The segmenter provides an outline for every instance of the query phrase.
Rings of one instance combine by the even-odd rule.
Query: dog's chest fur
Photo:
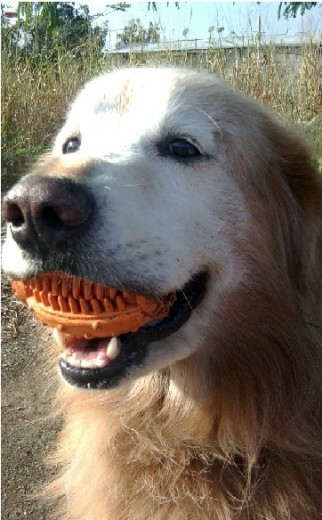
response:
[[[209,424],[207,409],[194,408],[192,403],[180,401],[181,395],[170,395],[168,377],[156,378],[152,376],[141,379],[129,392],[122,390],[113,392],[108,399],[103,394],[95,401],[83,393],[82,399],[77,399],[68,390],[64,398],[68,403],[69,412],[63,432],[58,458],[65,467],[63,475],[55,484],[54,494],[64,494],[67,503],[66,520],[102,520],[146,520],[152,518],[158,520],[208,519],[219,520],[251,520],[261,518],[272,520],[288,518],[305,518],[307,504],[301,504],[292,499],[293,494],[302,494],[306,484],[297,471],[304,462],[299,455],[291,459],[266,449],[255,457],[250,455],[248,459],[235,452],[237,444],[236,439],[234,448],[224,443],[220,446],[220,433],[224,434],[224,424]],[[177,414],[169,417],[169,406],[177,406]],[[281,483],[280,475],[288,476]],[[314,520],[319,517],[309,517]]]

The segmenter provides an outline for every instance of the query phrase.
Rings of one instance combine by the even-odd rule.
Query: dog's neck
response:
[[[296,429],[301,425],[293,425],[294,439],[284,434],[283,439],[265,427],[265,420],[259,412],[261,405],[261,396],[252,388],[248,401],[246,392],[236,374],[229,379],[208,374],[206,370],[193,370],[199,360],[191,359],[189,368],[184,361],[168,369],[140,378],[133,383],[110,391],[88,391],[65,388],[60,397],[60,408],[67,410],[64,437],[69,439],[68,447],[62,442],[56,460],[68,468],[60,481],[53,486],[56,496],[62,488],[68,496],[69,519],[80,518],[84,520],[127,518],[137,518],[135,507],[142,512],[141,518],[179,518],[211,518],[214,510],[218,511],[218,519],[230,518],[226,511],[236,511],[245,506],[245,515],[236,516],[240,520],[248,519],[245,503],[251,499],[255,483],[270,476],[269,490],[274,504],[280,491],[278,483],[280,473],[288,476],[289,485],[300,490],[302,483],[296,481],[294,467],[305,463],[307,455],[301,447],[296,450],[296,438],[301,438]],[[95,517],[87,516],[92,509],[88,501],[91,495],[99,498]],[[263,502],[264,517],[270,520],[275,518]],[[210,386],[214,390],[211,399],[202,391]],[[197,373],[206,373],[207,382],[197,379]],[[90,484],[92,494],[82,492]],[[234,368],[231,364],[227,373],[234,374]],[[287,458],[282,454],[290,448]],[[255,500],[261,501],[260,493]],[[228,397],[228,386],[232,392]],[[222,375],[226,371],[222,365]]]

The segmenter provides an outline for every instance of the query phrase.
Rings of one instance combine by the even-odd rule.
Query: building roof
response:
[[[318,32],[313,34],[303,33],[299,33],[295,35],[268,35],[256,33],[245,36],[231,35],[230,37],[201,39],[191,39],[171,41],[164,41],[156,43],[134,43],[125,45],[119,48],[112,49],[109,53],[114,54],[127,54],[135,52],[139,53],[144,52],[150,53],[161,52],[188,52],[200,51],[217,48],[222,48],[226,49],[239,48],[254,46],[261,44],[267,45],[272,44],[285,47],[297,47],[302,45],[303,43],[311,41],[318,45],[322,45],[322,33]]]

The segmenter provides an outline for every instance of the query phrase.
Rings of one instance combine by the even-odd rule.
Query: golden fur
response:
[[[274,168],[280,168],[283,179],[273,179],[269,161],[265,183],[257,188],[267,198],[269,221],[259,223],[259,231],[266,225],[275,227],[275,219],[281,221],[283,234],[270,246],[278,248],[280,240],[289,256],[278,259],[288,265],[288,280],[279,280],[278,265],[272,265],[270,256],[263,258],[263,251],[257,247],[250,229],[250,254],[255,266],[266,261],[265,272],[270,288],[259,297],[247,288],[222,303],[219,332],[206,331],[209,350],[206,360],[211,359],[211,366],[204,364],[200,353],[177,363],[169,368],[139,379],[129,387],[103,392],[85,392],[67,388],[62,389],[58,405],[65,411],[65,424],[59,449],[59,459],[67,467],[58,486],[62,484],[68,498],[67,520],[178,519],[249,520],[319,520],[322,506],[322,448],[320,402],[322,351],[318,335],[321,324],[322,259],[321,252],[321,187],[308,154],[301,141],[272,124],[266,128],[273,148],[265,152],[274,155]],[[240,164],[238,159],[238,181],[247,198],[247,165]],[[304,297],[307,315],[294,298],[294,285]],[[291,185],[293,196],[286,197],[278,182]],[[212,372],[216,374],[215,382],[208,376]],[[262,326],[268,328],[263,336]],[[86,491],[90,482],[91,492]]]
[[[240,252],[250,267],[242,283],[227,289],[213,315],[212,325],[205,327],[202,348],[188,357],[111,390],[82,390],[63,384],[56,401],[65,418],[54,462],[62,467],[62,474],[48,489],[53,497],[64,497],[59,518],[74,520],[315,520],[321,519],[322,501],[322,451],[321,388],[322,351],[321,330],[322,298],[322,192],[321,181],[302,139],[273,121],[265,111],[253,104],[259,130],[247,143],[240,126],[240,144],[225,142],[230,160],[230,171],[250,213],[250,225],[243,237],[235,232],[234,221],[230,223],[230,241],[235,252]],[[241,113],[250,109],[240,97]]]

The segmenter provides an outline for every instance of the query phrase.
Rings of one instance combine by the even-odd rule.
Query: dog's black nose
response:
[[[93,197],[84,186],[68,179],[62,179],[34,176],[27,176],[14,186],[5,197],[3,203],[3,217],[10,224],[13,237],[21,247],[28,250],[38,246],[52,249],[71,238],[80,237],[84,230],[84,226],[89,220],[94,204]]]

